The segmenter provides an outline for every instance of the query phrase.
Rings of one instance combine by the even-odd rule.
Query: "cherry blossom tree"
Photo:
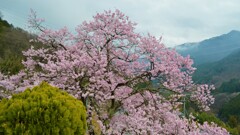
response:
[[[10,93],[21,92],[27,87],[33,86],[44,80],[55,86],[65,90],[77,98],[82,100],[88,111],[88,129],[89,134],[96,134],[92,122],[94,113],[97,117],[95,119],[101,128],[101,134],[182,134],[228,134],[227,130],[218,127],[214,124],[205,123],[201,125],[195,122],[193,118],[180,117],[181,100],[184,96],[197,104],[201,110],[208,110],[210,105],[214,103],[214,99],[209,92],[214,89],[214,86],[193,84],[191,75],[196,69],[192,67],[193,61],[188,57],[184,57],[180,55],[174,50],[165,47],[160,40],[149,34],[145,36],[135,32],[136,23],[130,21],[128,17],[118,10],[114,12],[110,11],[106,11],[93,17],[93,20],[84,22],[76,28],[76,32],[73,34],[65,27],[59,30],[52,30],[45,28],[42,24],[44,20],[36,18],[36,13],[32,11],[29,22],[31,26],[40,31],[37,39],[32,40],[32,42],[42,42],[45,46],[41,48],[34,47],[22,53],[27,57],[23,62],[25,69],[18,74],[11,76],[7,76],[0,74],[0,86]]]

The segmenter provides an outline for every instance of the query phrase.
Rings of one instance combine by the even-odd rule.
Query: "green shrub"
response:
[[[0,103],[0,133],[18,135],[39,135],[37,134],[46,135],[84,135],[86,131],[86,111],[81,101],[78,100],[59,89],[51,86],[48,83],[44,82],[38,86],[37,86],[32,89],[27,89],[22,93],[13,95],[12,99],[3,99]]]

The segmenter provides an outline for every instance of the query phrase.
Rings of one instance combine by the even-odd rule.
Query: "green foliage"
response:
[[[221,97],[217,100],[219,100],[218,104],[220,102],[225,102],[222,106],[218,106],[220,107],[218,114],[219,118],[226,122],[226,124],[229,126],[227,127],[233,131],[237,132],[237,134],[235,135],[239,135],[240,133],[240,99],[240,95],[237,93],[233,93],[232,96],[227,96],[225,100],[223,97]],[[228,91],[232,92],[235,91],[235,92],[239,91],[237,88],[239,81],[238,79],[233,79],[228,82],[224,84],[219,88],[222,88],[218,91],[222,92],[221,91],[227,92]],[[233,134],[235,133],[230,132]],[[228,86],[229,88],[229,89],[227,88]],[[228,95],[230,94],[228,93],[227,93]],[[230,131],[229,129],[228,131]],[[226,100],[227,99],[229,100]]]
[[[9,58],[5,59],[4,58],[1,62],[0,60],[0,72],[6,74],[11,74],[9,75],[16,74],[20,71],[20,70],[24,68],[24,67],[21,62],[22,62],[22,57],[20,57],[16,55],[13,55],[9,56]]]
[[[220,60],[220,61],[209,63],[199,65],[198,64],[196,68],[197,68],[196,72],[193,74],[193,78],[194,82],[199,83],[203,83],[214,84],[217,88],[220,87],[223,82],[225,82],[229,81],[234,78],[240,79],[240,71],[239,73],[240,65],[240,50],[236,50],[226,57]]]
[[[94,133],[96,135],[101,135],[101,128],[98,122],[97,123],[98,120],[96,112],[93,112],[91,123],[93,127]]]
[[[10,27],[8,28],[12,27],[7,21],[3,20],[0,18],[0,30],[2,30],[4,26],[5,27]]]
[[[240,95],[237,95],[228,102],[224,104],[222,108],[221,107],[218,114],[220,118],[226,122],[229,126],[230,127],[238,132],[239,135],[240,133],[240,121],[239,123],[240,117],[240,111],[239,113],[240,107]]]
[[[7,21],[3,20],[0,19],[0,72],[2,72],[4,74],[10,74],[10,75],[18,73],[23,67],[22,63],[21,63],[24,58],[22,52],[30,48],[31,45],[33,45],[37,48],[42,46],[42,44],[38,43],[29,43],[29,40],[34,38],[35,36],[30,34],[27,32],[19,28],[16,28],[9,24]]]
[[[218,92],[228,92],[226,93],[240,92],[240,80],[238,79],[231,79],[230,81],[222,83],[222,84],[218,90]]]
[[[0,103],[0,133],[17,135],[21,134],[28,135],[35,135],[39,134],[48,135],[84,135],[86,131],[86,111],[81,101],[78,100],[59,89],[51,86],[47,83],[44,82],[38,86],[37,86],[32,89],[27,89],[22,93],[14,95],[11,99],[3,99]]]
[[[0,10],[0,21],[3,17],[3,15]]]
[[[2,19],[2,16],[0,11],[0,33],[2,31],[4,27],[8,27],[9,28],[13,26],[11,25],[7,22],[7,21]]]
[[[239,135],[240,132],[239,132],[237,128],[231,127],[227,124],[226,124],[221,120],[215,116],[215,115],[211,113],[202,112],[200,113],[195,113],[194,115],[196,119],[196,121],[197,121],[202,124],[205,122],[211,123],[212,122],[213,122],[219,126],[226,129],[233,135]]]
[[[218,118],[213,114],[212,113],[200,112],[202,113],[197,113],[194,115],[197,121],[202,124],[206,121],[209,123],[213,122],[222,127],[225,127],[226,126],[225,123]]]
[[[29,40],[34,36],[32,36],[25,31],[19,28],[9,27],[4,27],[3,27],[1,32],[0,30],[0,57],[3,59],[5,59],[14,54],[20,56],[22,56],[22,51],[27,49],[31,47],[30,46]]]
[[[228,119],[228,122],[227,123],[232,127],[237,127],[238,123],[237,117],[232,115],[230,115]]]
[[[219,110],[219,114],[220,118],[226,121],[227,121],[228,117],[229,119],[231,115],[234,116],[238,117],[237,118],[238,121],[240,118],[240,95],[239,95],[235,97],[230,100],[230,101],[223,105],[223,107]]]

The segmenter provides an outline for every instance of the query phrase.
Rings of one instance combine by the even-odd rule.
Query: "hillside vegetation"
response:
[[[0,17],[0,72],[6,74],[15,74],[20,70],[24,67],[23,66],[21,63],[21,62],[23,58],[22,51],[27,49],[31,47],[30,46],[29,40],[34,36],[19,28],[17,28],[7,22],[8,21],[2,20]]]
[[[205,64],[204,64],[197,66],[197,69],[194,75],[193,74],[193,79],[198,82],[203,83],[210,83],[215,84],[216,87],[220,87],[223,82],[227,82],[234,78],[236,79],[240,79],[240,50],[236,50],[236,51],[219,61],[211,63]]]
[[[193,58],[197,69],[193,76],[193,80],[198,83],[202,83],[213,84],[215,85],[216,89],[213,93],[215,98],[215,103],[211,106],[212,112],[222,120],[229,126],[235,130],[233,134],[240,134],[240,114],[239,109],[240,97],[239,92],[240,94],[240,48],[239,50],[240,44],[240,32],[235,30],[228,33],[208,39],[198,43],[186,43],[175,48],[183,55],[191,55],[191,58]]]

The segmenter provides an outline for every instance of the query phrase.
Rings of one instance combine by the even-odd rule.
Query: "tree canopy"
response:
[[[76,34],[71,33],[66,27],[56,31],[48,29],[42,25],[44,20],[36,17],[36,13],[32,11],[32,15],[29,24],[40,31],[37,41],[42,43],[46,46],[42,48],[37,48],[33,47],[23,53],[26,59],[23,63],[25,67],[19,74],[11,76],[0,75],[0,86],[4,87],[10,93],[21,92],[27,87],[36,85],[43,80],[48,82],[53,85],[65,90],[77,98],[82,100],[88,111],[88,132],[92,134],[97,131],[92,121],[95,118],[102,134],[196,134],[228,134],[228,132],[215,124],[209,124],[207,123],[199,124],[191,119],[180,116],[181,99],[185,97],[197,104],[201,110],[208,110],[214,99],[210,93],[214,87],[205,84],[201,85],[193,83],[191,75],[196,69],[192,67],[193,61],[188,57],[184,57],[180,55],[174,50],[165,47],[161,40],[149,34],[145,36],[135,32],[136,23],[132,22],[128,17],[118,10],[114,11],[106,11],[103,13],[99,13],[90,21],[85,21],[76,28]],[[154,86],[152,82],[153,81],[157,83]]]

